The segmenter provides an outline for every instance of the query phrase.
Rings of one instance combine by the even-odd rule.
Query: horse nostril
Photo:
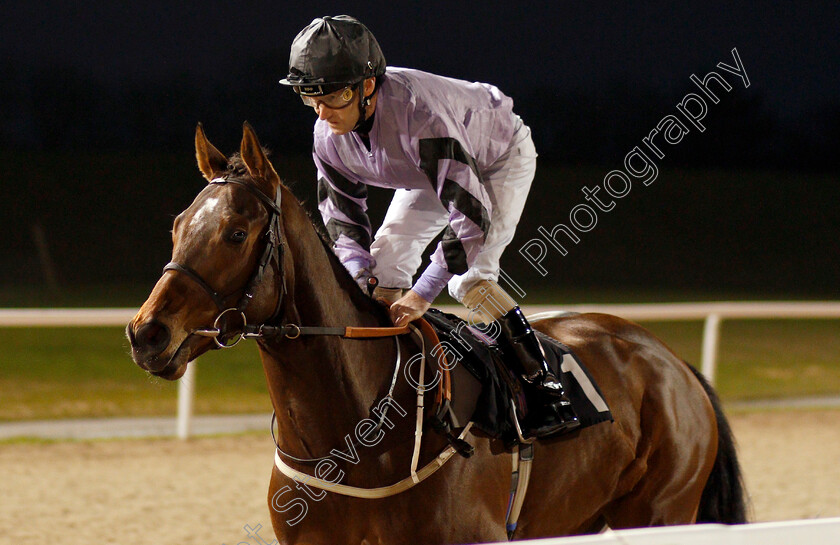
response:
[[[132,323],[128,323],[126,327],[125,332],[131,346],[134,347],[136,346],[136,339],[134,334],[134,330],[132,326]]]
[[[158,353],[168,346],[170,338],[170,334],[168,328],[164,325],[156,320],[151,320],[138,328],[134,334],[134,340],[137,345],[142,347],[151,352]]]

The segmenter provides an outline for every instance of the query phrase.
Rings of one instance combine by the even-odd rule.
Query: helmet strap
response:
[[[364,96],[364,84],[365,80],[363,80],[357,84],[357,92],[360,98],[359,103],[359,119],[353,130],[357,130],[362,125],[363,125],[367,118],[366,111],[367,107],[370,105],[371,99],[376,92],[376,88],[370,96]]]

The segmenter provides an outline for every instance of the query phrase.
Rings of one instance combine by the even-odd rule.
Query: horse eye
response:
[[[240,230],[236,230],[231,233],[228,238],[230,242],[237,243],[241,243],[245,241],[247,237],[247,232]]]

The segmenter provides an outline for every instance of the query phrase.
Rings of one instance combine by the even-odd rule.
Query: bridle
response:
[[[395,327],[352,327],[303,326],[291,323],[277,324],[284,297],[287,292],[283,263],[285,249],[281,220],[281,188],[278,187],[275,201],[270,198],[252,184],[239,179],[223,177],[211,180],[208,185],[212,184],[221,185],[231,183],[244,188],[257,198],[265,207],[269,215],[266,246],[236,306],[230,308],[224,303],[235,291],[228,295],[224,296],[215,291],[195,270],[184,264],[171,261],[163,268],[163,272],[176,271],[188,277],[204,291],[214,302],[219,312],[212,326],[193,330],[191,334],[213,338],[216,348],[231,348],[244,339],[280,338],[295,339],[303,335],[325,335],[352,338],[375,338],[405,334],[409,331],[409,326]],[[260,324],[248,324],[245,312],[254,295],[256,289],[272,261],[276,262],[277,272],[280,279],[279,293],[276,305],[270,317]],[[233,341],[224,339],[228,332],[221,330],[223,317],[229,313],[239,316],[242,325]]]
[[[192,333],[201,336],[212,337],[217,348],[229,348],[235,346],[243,337],[262,337],[266,325],[276,320],[280,312],[283,299],[286,293],[285,276],[282,269],[284,253],[283,233],[280,220],[282,191],[278,187],[274,201],[252,184],[239,179],[225,177],[212,179],[208,185],[235,184],[245,189],[259,200],[264,205],[269,216],[266,233],[267,241],[263,252],[235,307],[229,307],[224,303],[232,294],[224,296],[215,291],[195,270],[186,265],[173,261],[164,266],[163,271],[176,271],[188,277],[208,295],[216,306],[219,312],[212,327],[195,329]],[[276,262],[277,272],[281,280],[277,302],[270,318],[256,327],[247,323],[245,312],[265,274],[272,261]],[[222,318],[229,313],[240,317],[242,324],[241,330],[233,342],[224,342],[226,333],[221,330]]]

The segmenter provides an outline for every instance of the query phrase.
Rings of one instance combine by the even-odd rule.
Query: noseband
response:
[[[227,307],[224,302],[230,295],[224,296],[215,291],[195,270],[186,265],[172,261],[163,267],[163,272],[176,271],[186,276],[201,288],[213,301],[219,311],[212,328],[197,329],[193,333],[202,336],[212,337],[218,348],[228,348],[236,345],[242,338],[247,325],[245,312],[254,295],[255,290],[262,280],[266,269],[273,259],[277,264],[278,274],[282,280],[279,295],[273,314],[266,322],[270,322],[278,316],[285,291],[285,280],[282,269],[284,247],[280,220],[282,191],[278,186],[275,201],[251,184],[239,179],[217,178],[207,184],[223,185],[230,183],[244,188],[259,200],[265,207],[269,215],[268,226],[266,233],[267,240],[264,251],[243,291],[242,295],[235,307]],[[242,324],[240,332],[234,341],[227,344],[219,340],[225,334],[221,331],[222,319],[228,312],[240,316]]]

